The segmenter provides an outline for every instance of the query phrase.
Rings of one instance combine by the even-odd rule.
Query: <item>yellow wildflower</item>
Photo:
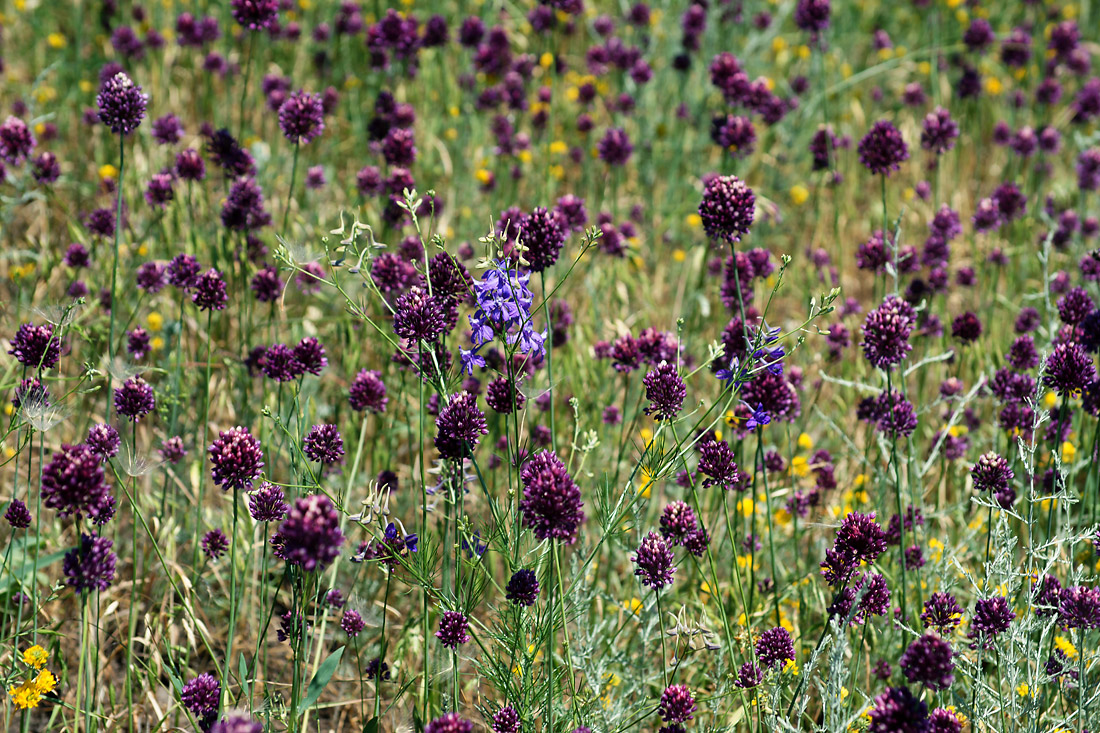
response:
[[[34,645],[27,649],[23,652],[22,661],[29,666],[33,667],[37,670],[42,670],[48,659],[48,652],[40,645]]]
[[[808,199],[810,195],[808,189],[803,185],[797,184],[792,186],[789,193],[792,203],[797,206],[804,204]]]
[[[21,709],[28,709],[36,707],[41,699],[41,694],[33,681],[28,680],[17,686],[14,685],[9,688],[9,695],[15,707]]]
[[[34,685],[37,691],[41,694],[46,694],[53,691],[57,685],[57,678],[53,673],[46,669],[42,669],[34,680]]]
[[[1061,636],[1056,636],[1054,642],[1055,645],[1062,654],[1069,659],[1077,659],[1077,648],[1067,639]]]

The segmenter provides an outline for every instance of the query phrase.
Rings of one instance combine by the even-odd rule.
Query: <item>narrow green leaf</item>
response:
[[[313,678],[309,683],[305,697],[300,701],[297,711],[297,715],[301,715],[317,701],[335,672],[341,660],[345,647],[340,647],[326,658],[318,668]]]

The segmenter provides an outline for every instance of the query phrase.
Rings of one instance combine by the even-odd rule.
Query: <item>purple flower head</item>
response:
[[[358,412],[368,411],[376,413],[381,413],[385,411],[388,401],[386,394],[386,388],[378,371],[363,369],[356,376],[349,387],[349,403],[352,409]]]
[[[521,726],[521,720],[517,711],[511,706],[505,706],[492,716],[491,730],[495,733],[519,733]]]
[[[55,452],[43,471],[41,489],[45,507],[58,510],[61,517],[74,516],[79,519],[85,516],[96,519],[108,504],[109,495],[104,472],[98,457],[88,445],[71,445],[63,444],[60,451]]]
[[[263,190],[252,176],[242,176],[234,182],[226,198],[220,215],[223,226],[234,231],[250,231],[263,228],[271,222],[271,214],[265,210]]]
[[[908,159],[909,155],[908,148],[901,134],[893,124],[885,120],[881,120],[876,122],[860,142],[858,148],[861,163],[872,173],[887,176],[899,169],[901,163]]]
[[[440,618],[438,630],[435,635],[445,647],[454,650],[461,644],[469,641],[468,631],[469,625],[467,618],[461,613],[454,611],[445,611]]]
[[[826,559],[821,563],[822,575],[830,585],[837,586],[849,580],[862,563],[872,564],[888,545],[885,533],[875,520],[875,513],[865,514],[853,512],[845,516],[837,532],[833,547],[826,552]]]
[[[279,535],[281,539],[281,556],[286,562],[300,566],[306,572],[323,569],[338,557],[345,538],[341,530],[339,513],[326,496],[319,494],[297,499],[279,528]]]
[[[1096,370],[1093,361],[1080,344],[1063,342],[1055,345],[1046,362],[1046,369],[1043,375],[1043,382],[1060,396],[1065,397],[1078,394],[1096,379]]]
[[[224,310],[228,303],[228,298],[226,285],[219,272],[212,268],[195,278],[191,300],[201,311],[217,311]]]
[[[729,242],[739,241],[742,236],[747,234],[753,222],[755,213],[755,196],[752,190],[735,176],[716,176],[706,182],[698,211],[707,235],[713,239]]]
[[[268,265],[255,274],[250,282],[250,287],[259,302],[273,303],[278,299],[282,292],[285,284],[279,276],[276,267]]]
[[[757,657],[761,664],[769,668],[784,665],[787,661],[795,659],[793,643],[789,633],[784,627],[775,627],[762,633],[756,642],[755,649]]]
[[[182,139],[183,127],[181,120],[175,114],[167,114],[153,121],[151,127],[151,133],[155,141],[162,145],[166,145],[178,143]]]
[[[144,196],[146,201],[151,207],[163,209],[174,197],[173,185],[175,180],[173,176],[170,172],[161,172],[153,175],[148,183]]]
[[[229,540],[222,530],[218,529],[213,529],[204,534],[201,541],[202,550],[205,556],[211,560],[216,560],[225,554],[229,547]]]
[[[188,453],[180,436],[172,436],[165,438],[159,450],[161,458],[168,463],[176,464]]]
[[[565,241],[567,231],[563,223],[563,219],[555,212],[542,207],[536,207],[531,213],[523,216],[519,224],[518,239],[528,248],[525,257],[530,263],[530,271],[541,272],[554,264]]]
[[[278,22],[278,16],[279,4],[278,0],[230,0],[230,4],[233,18],[239,25],[248,30],[268,30],[276,26]]]
[[[178,288],[188,290],[194,287],[202,267],[193,256],[186,254],[178,254],[172,259],[167,267],[167,275],[170,284]]]
[[[35,136],[25,122],[17,117],[9,116],[0,127],[0,159],[12,165],[19,165],[32,153],[37,143]]]
[[[344,455],[343,439],[336,425],[329,424],[313,425],[303,442],[303,451],[310,460],[326,464],[337,463]]]
[[[1071,326],[1076,326],[1082,323],[1095,309],[1095,305],[1088,293],[1083,287],[1074,287],[1058,299],[1057,306],[1059,317],[1062,322]]]
[[[79,545],[66,553],[63,562],[63,572],[67,579],[67,584],[79,593],[92,590],[106,591],[115,577],[116,556],[112,549],[113,543],[110,539],[94,535],[81,534]]]
[[[926,628],[934,629],[941,634],[946,634],[958,627],[962,619],[963,610],[954,597],[948,593],[933,593],[924,604],[921,620]]]
[[[668,686],[661,695],[659,706],[659,713],[662,720],[671,723],[682,723],[692,720],[697,707],[693,696],[686,685],[678,684]]]
[[[90,233],[96,236],[107,238],[112,237],[115,232],[115,213],[113,210],[104,208],[94,210],[88,214],[85,221],[85,225]]]
[[[911,643],[900,659],[900,665],[907,679],[911,683],[924,685],[934,690],[945,690],[954,682],[954,654],[949,643],[934,634],[926,634]]]
[[[952,149],[959,134],[958,124],[951,117],[949,111],[941,107],[936,107],[936,109],[925,117],[922,128],[921,141],[921,147],[932,152],[936,155],[940,155]]]
[[[263,466],[263,454],[259,440],[252,435],[248,428],[238,426],[222,432],[209,448],[210,459],[212,464],[212,477],[216,485],[222,486],[223,490],[238,489],[251,489],[254,480],[260,477]]]
[[[445,321],[443,309],[437,298],[418,286],[414,286],[406,293],[396,299],[393,323],[394,333],[403,338],[415,341],[434,341],[445,329]]]
[[[513,605],[533,606],[539,593],[540,587],[535,572],[529,569],[521,569],[514,572],[506,587],[506,597]]]
[[[609,165],[614,166],[625,165],[633,153],[633,146],[627,133],[621,128],[610,128],[597,144],[597,151],[599,158]]]
[[[486,390],[486,401],[490,408],[500,414],[508,414],[523,409],[527,397],[519,390],[515,380],[502,376],[490,382]]]
[[[734,460],[733,452],[725,441],[712,439],[701,442],[698,469],[706,477],[702,486],[707,487],[716,485],[725,490],[742,487],[742,476]]]
[[[56,367],[59,361],[61,350],[61,343],[59,338],[54,338],[54,332],[53,325],[48,323],[40,326],[26,323],[21,325],[10,342],[9,354],[15,357],[20,364],[30,369],[50,369]]]
[[[575,543],[580,524],[584,522],[585,517],[579,489],[556,454],[544,449],[536,454],[523,465],[520,475],[524,487],[523,496],[519,504],[524,526],[530,528],[538,540],[554,540],[567,544]]]
[[[134,376],[127,380],[116,390],[114,400],[115,409],[119,414],[129,418],[133,422],[139,422],[141,418],[153,411],[156,405],[153,388],[140,377]]]
[[[303,90],[299,90],[292,93],[278,109],[278,120],[280,129],[285,137],[291,142],[297,145],[309,143],[323,132],[325,126],[323,119],[324,112],[320,95],[310,93]]]
[[[316,337],[304,337],[293,349],[294,357],[304,372],[319,376],[328,363],[324,347]]]
[[[831,9],[830,0],[799,0],[795,8],[794,19],[797,27],[816,36],[826,30],[829,25]]]
[[[267,482],[263,482],[259,489],[249,495],[248,505],[250,516],[257,522],[281,522],[286,516],[290,508],[285,499],[283,488]]]
[[[168,283],[168,270],[165,265],[155,262],[146,262],[139,267],[135,276],[135,280],[138,287],[150,294],[154,294],[160,292]]]
[[[1014,478],[1014,474],[1005,458],[993,452],[987,452],[980,457],[971,470],[972,478],[975,490],[982,492],[988,491],[994,493],[1003,491],[1009,486],[1009,482]]]
[[[4,514],[5,519],[13,529],[27,529],[32,523],[32,515],[24,502],[18,499],[13,499]]]
[[[876,698],[869,714],[870,722],[867,729],[869,733],[927,733],[927,705],[912,694],[907,687],[891,687]]]
[[[304,369],[291,348],[284,344],[275,344],[266,350],[261,368],[265,376],[277,382],[287,382],[295,380],[304,373]]]
[[[662,588],[671,584],[675,571],[674,556],[671,548],[662,536],[651,530],[642,541],[637,551],[631,558],[636,567],[635,574],[641,577],[642,584],[658,591]]]
[[[45,185],[49,185],[57,181],[60,176],[61,172],[59,161],[54,153],[46,151],[37,156],[33,162],[32,174],[36,182]]]
[[[662,512],[660,523],[660,531],[663,538],[674,544],[682,544],[683,539],[689,534],[697,529],[697,521],[695,513],[691,506],[682,501],[674,501],[667,504]]]
[[[249,717],[242,715],[230,715],[215,723],[210,729],[209,733],[263,733],[263,723],[255,722]]]
[[[863,347],[864,355],[872,365],[885,370],[889,370],[902,361],[912,348],[908,341],[916,322],[916,313],[910,304],[896,296],[888,296],[881,305],[869,313],[863,325],[864,336]]]
[[[217,679],[209,674],[202,674],[185,683],[181,692],[181,701],[188,710],[198,717],[202,717],[209,713],[217,711],[220,702],[221,688]]]
[[[126,73],[120,71],[103,83],[97,98],[99,113],[99,120],[109,127],[113,134],[127,135],[133,132],[141,123],[145,116],[148,97],[142,92],[142,88],[134,83]]]
[[[1008,630],[1016,615],[1009,607],[1007,600],[1001,596],[994,596],[989,598],[977,600],[967,637],[976,640],[975,647],[980,643],[986,648],[992,640],[1002,633]]]
[[[423,733],[473,733],[473,724],[469,721],[464,719],[457,712],[449,712],[429,722],[425,728]]]
[[[438,433],[435,440],[436,446],[445,457],[456,458],[466,456],[478,443],[482,435],[489,434],[484,414],[476,405],[476,397],[464,391],[451,397],[450,401],[441,410],[436,422]]]
[[[645,414],[653,414],[655,420],[672,420],[678,415],[682,408],[686,392],[684,383],[675,365],[663,361],[643,378],[647,398],[650,404],[645,408]]]
[[[352,609],[347,609],[342,615],[340,622],[341,629],[351,638],[357,637],[363,629],[365,625],[360,613]]]
[[[151,352],[151,337],[145,329],[141,328],[137,328],[127,333],[127,351],[137,362],[142,360]]]
[[[1100,589],[1081,586],[1064,588],[1059,595],[1058,616],[1060,624],[1065,628],[1086,630],[1100,628]]]

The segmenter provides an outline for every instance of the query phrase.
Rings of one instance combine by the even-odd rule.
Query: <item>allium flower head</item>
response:
[[[464,391],[451,397],[450,401],[441,410],[436,422],[438,433],[435,440],[435,445],[445,457],[457,458],[466,456],[478,443],[482,435],[488,434],[488,429],[484,414],[477,406],[475,396]]]
[[[907,679],[911,683],[924,685],[934,690],[944,690],[954,682],[954,654],[949,643],[934,634],[926,634],[911,643],[900,659],[900,665]]]
[[[103,591],[108,589],[115,576],[116,556],[112,549],[113,542],[107,538],[94,535],[82,534],[79,545],[66,553],[63,562],[63,571],[67,579],[67,584],[80,593],[91,590]]]
[[[1058,615],[1060,624],[1066,628],[1086,630],[1100,628],[1100,589],[1081,586],[1064,588],[1059,595]]]
[[[756,643],[755,650],[760,663],[766,667],[773,667],[780,666],[795,658],[793,643],[789,633],[784,627],[775,627],[762,633]]]
[[[829,0],[799,0],[795,8],[794,17],[796,26],[802,30],[816,35],[827,29],[829,25],[831,9]]]
[[[629,159],[633,151],[633,146],[627,133],[621,128],[610,128],[597,144],[597,151],[599,158],[609,165],[616,166],[624,165]]]
[[[234,20],[243,28],[254,31],[271,29],[277,22],[279,5],[278,0],[229,0]]]
[[[10,341],[9,354],[15,357],[20,364],[31,369],[51,369],[57,366],[61,351],[61,343],[59,338],[55,338],[53,326],[49,323],[38,326],[28,323],[21,325]]]
[[[1078,394],[1096,379],[1096,370],[1093,361],[1080,344],[1071,342],[1063,342],[1055,345],[1046,362],[1046,367],[1043,377],[1044,384],[1054,390],[1059,396],[1066,397]]]
[[[310,460],[326,464],[337,463],[344,455],[343,439],[336,425],[327,424],[313,426],[307,435],[303,443],[303,451]]]
[[[228,298],[226,290],[226,285],[219,272],[212,268],[194,279],[192,301],[201,311],[217,311],[224,310],[228,303]]]
[[[303,90],[299,90],[292,93],[279,108],[278,115],[279,126],[284,136],[291,142],[297,144],[307,144],[321,134],[325,127],[323,118],[324,112],[320,95],[310,93]]]
[[[899,169],[901,163],[909,158],[908,148],[901,134],[893,124],[884,120],[876,122],[860,142],[858,148],[861,163],[872,173],[887,176]]]
[[[437,298],[418,286],[414,286],[406,293],[398,297],[395,303],[393,325],[394,333],[401,337],[414,341],[434,341],[445,329],[445,320],[442,306]]]
[[[678,684],[668,686],[662,694],[659,705],[659,713],[662,720],[671,723],[683,723],[693,719],[696,708],[694,697],[686,685]]]
[[[201,541],[201,544],[204,555],[211,560],[215,560],[223,556],[229,548],[229,540],[222,530],[218,529],[213,529],[204,534]]]
[[[9,116],[0,127],[0,159],[12,165],[19,165],[32,153],[37,143],[36,139],[32,131],[24,121],[14,116]]]
[[[916,313],[910,304],[897,296],[889,295],[880,306],[869,313],[863,325],[864,339],[862,346],[865,356],[874,367],[888,370],[903,360],[912,348],[908,341],[916,322]]]
[[[211,727],[209,733],[263,733],[263,727],[262,723],[254,721],[246,715],[230,715],[215,723]]]
[[[861,563],[872,564],[888,545],[885,533],[875,520],[875,513],[866,514],[851,511],[842,521],[837,533],[833,547],[826,552],[826,558],[821,564],[823,577],[831,585],[839,585],[848,580],[859,567]]]
[[[97,98],[100,121],[108,127],[116,135],[128,135],[136,129],[144,119],[148,100],[148,96],[143,93],[141,87],[135,84],[126,73],[121,71],[103,83]]]
[[[188,710],[198,717],[202,717],[211,712],[215,712],[219,705],[221,690],[219,682],[214,676],[204,673],[184,684],[181,693],[181,701]]]
[[[982,492],[988,491],[994,493],[1002,491],[1008,487],[1010,481],[1014,478],[1014,474],[1007,460],[995,452],[987,452],[981,456],[971,469],[971,473],[975,490]]]
[[[663,537],[674,544],[682,544],[683,539],[697,528],[697,521],[695,513],[691,506],[682,501],[674,501],[667,504],[662,512],[660,523],[660,532]]]
[[[932,594],[924,603],[923,611],[920,616],[924,626],[935,630],[942,635],[951,632],[961,624],[963,610],[956,600],[954,596],[949,593],[937,593]]]
[[[519,504],[524,526],[531,529],[538,540],[554,540],[567,544],[575,542],[580,524],[585,520],[580,492],[560,458],[551,451],[543,450],[528,460],[522,469],[520,475],[524,488],[523,497]]]
[[[678,415],[682,408],[686,392],[684,383],[675,365],[662,360],[654,370],[649,372],[643,379],[643,384],[646,390],[646,396],[650,403],[645,409],[646,414],[652,414],[656,420],[672,420]]]
[[[641,577],[642,584],[658,591],[671,583],[675,572],[674,556],[671,548],[662,536],[651,530],[642,541],[637,551],[631,558],[636,567],[635,574]]]
[[[555,263],[566,238],[566,230],[562,220],[555,212],[542,207],[537,207],[520,219],[518,238],[527,247],[526,258],[530,263],[530,271],[541,272]]]
[[[263,228],[271,222],[271,216],[264,206],[264,195],[260,186],[252,176],[242,176],[233,183],[223,205],[220,216],[223,226],[234,231],[251,231]]]
[[[319,494],[297,499],[279,528],[279,534],[282,542],[281,557],[289,563],[298,565],[306,572],[323,569],[338,557],[345,538],[341,530],[339,513],[326,496]]]
[[[975,605],[975,609],[967,636],[972,639],[979,640],[985,645],[989,644],[991,640],[1008,630],[1016,615],[1010,608],[1006,599],[1001,596],[991,596],[993,597],[978,600]]]
[[[109,497],[104,471],[99,458],[89,446],[81,445],[62,445],[61,450],[54,453],[50,461],[43,470],[41,489],[45,507],[58,510],[61,517],[71,516],[96,518],[105,507]]]
[[[924,118],[921,137],[921,147],[934,153],[940,155],[952,149],[959,134],[958,124],[952,119],[949,112],[940,106]]]
[[[742,236],[747,234],[753,222],[755,213],[755,196],[752,190],[735,176],[717,176],[705,182],[703,195],[698,211],[707,235],[713,239],[729,242],[739,241]]]
[[[17,499],[13,499],[4,514],[5,519],[13,529],[27,529],[32,522],[32,516],[24,501]]]
[[[358,636],[365,626],[364,622],[359,612],[352,609],[344,610],[340,623],[340,627],[349,637],[353,638]]]
[[[224,490],[237,489],[251,489],[254,480],[260,476],[263,466],[263,453],[259,440],[252,435],[247,427],[238,426],[221,432],[209,449],[210,458],[212,465],[212,477],[216,485],[222,486]]]
[[[85,443],[102,462],[118,454],[121,443],[121,439],[116,429],[112,426],[100,423],[92,426],[89,430]]]
[[[537,598],[540,588],[535,572],[529,569],[521,569],[514,572],[506,587],[506,598],[515,605],[533,606]]]
[[[491,727],[493,733],[519,733],[521,726],[521,721],[518,712],[511,706],[505,706],[493,715]]]
[[[438,630],[435,635],[445,647],[453,650],[469,640],[468,631],[469,624],[467,619],[463,614],[456,611],[445,611],[440,618]]]
[[[716,485],[725,490],[742,487],[742,476],[735,462],[733,452],[730,448],[728,443],[723,440],[710,439],[702,442],[700,446],[700,457],[697,470],[705,476],[703,486],[707,487]]]
[[[352,409],[358,412],[368,411],[376,413],[381,413],[385,411],[388,401],[386,394],[386,388],[378,371],[364,369],[357,373],[349,388],[349,403]]]
[[[907,687],[893,688],[888,689],[876,698],[870,713],[870,723],[867,729],[869,733],[926,733],[927,725],[927,705],[912,694]]]
[[[282,488],[267,482],[263,482],[258,490],[248,496],[248,504],[250,515],[257,522],[278,522],[284,519],[289,509],[289,505],[285,500],[285,494]]]
[[[429,722],[425,728],[425,733],[473,733],[473,724],[469,721],[464,719],[457,712],[450,712]]]
[[[121,415],[129,418],[133,422],[138,422],[143,417],[154,410],[156,404],[152,386],[147,383],[139,376],[134,376],[127,380],[116,390],[114,400],[115,410]]]

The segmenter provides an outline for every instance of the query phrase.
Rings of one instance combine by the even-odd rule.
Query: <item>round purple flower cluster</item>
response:
[[[531,529],[538,540],[553,540],[566,544],[575,543],[580,524],[584,522],[585,516],[579,490],[560,458],[551,451],[543,450],[528,460],[521,470],[520,475],[524,487],[523,496],[519,504],[524,526]]]
[[[631,557],[631,561],[636,565],[635,575],[640,576],[642,584],[658,591],[664,587],[671,584],[675,571],[674,557],[671,547],[660,534],[650,531],[642,541],[635,554]]]
[[[209,453],[212,466],[212,477],[216,485],[222,486],[223,490],[238,489],[251,489],[254,480],[259,477],[264,466],[263,455],[259,440],[252,435],[248,428],[238,426],[222,432],[209,448]]]
[[[280,557],[289,563],[297,565],[306,572],[323,569],[338,557],[345,538],[340,528],[340,516],[330,500],[321,494],[298,498],[279,527]]]

